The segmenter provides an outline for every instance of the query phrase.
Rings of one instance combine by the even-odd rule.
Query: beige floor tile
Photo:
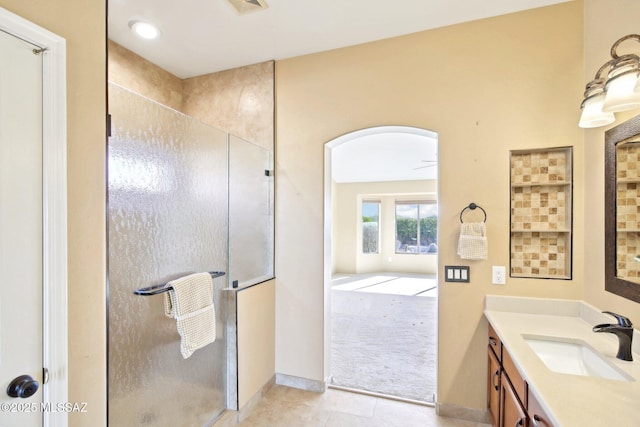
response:
[[[488,427],[488,425],[441,417],[436,416],[434,407],[430,407],[332,389],[328,390],[324,393],[317,393],[275,385],[256,406],[248,417],[241,423],[241,427],[436,427]]]

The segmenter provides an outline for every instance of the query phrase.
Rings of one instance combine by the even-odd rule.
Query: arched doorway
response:
[[[325,145],[325,261],[324,265],[325,303],[325,372],[330,373],[329,386],[431,404],[436,390],[437,316],[437,133],[424,129],[400,126],[382,126],[355,131],[332,140]]]

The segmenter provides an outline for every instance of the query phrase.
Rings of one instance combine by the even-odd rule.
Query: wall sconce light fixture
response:
[[[632,109],[640,108],[640,57],[635,54],[618,55],[617,49],[620,44],[627,40],[634,40],[640,43],[640,34],[630,34],[621,38],[614,43],[610,51],[612,59],[602,65],[596,74],[595,79],[587,84],[584,93],[584,99],[581,104],[582,111],[578,127],[585,128],[591,128],[603,126],[613,123],[615,119],[614,113]]]

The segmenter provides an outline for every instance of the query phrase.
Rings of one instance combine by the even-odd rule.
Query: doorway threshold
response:
[[[380,393],[346,387],[341,386],[332,384],[328,384],[328,388],[359,394],[375,397],[398,401],[417,405],[431,407],[435,407],[435,403],[429,402],[422,401],[411,399]],[[434,397],[434,402],[435,402],[435,395]]]

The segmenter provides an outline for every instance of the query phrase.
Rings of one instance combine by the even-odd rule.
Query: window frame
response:
[[[360,251],[362,255],[379,255],[381,252],[381,227],[382,205],[382,201],[377,199],[363,199],[360,203],[360,218],[359,216],[361,236],[360,243]],[[377,217],[376,250],[373,252],[365,252],[364,235],[364,212],[363,214],[365,204],[377,204]]]
[[[419,249],[425,245],[420,244],[421,238],[421,229],[420,224],[422,219],[429,218],[429,216],[421,216],[420,207],[422,205],[435,205],[436,209],[436,222],[439,218],[437,212],[438,201],[433,199],[421,200],[395,200],[394,207],[394,231],[395,241],[398,242],[398,226],[397,222],[398,218],[398,212],[397,210],[399,205],[417,205],[416,244],[416,252],[400,252],[397,243],[394,246],[394,253],[400,255],[437,255],[437,243],[435,252],[429,252],[427,251],[423,252]],[[436,232],[437,230],[437,221],[436,223]],[[437,234],[436,236],[436,243],[437,241]]]

